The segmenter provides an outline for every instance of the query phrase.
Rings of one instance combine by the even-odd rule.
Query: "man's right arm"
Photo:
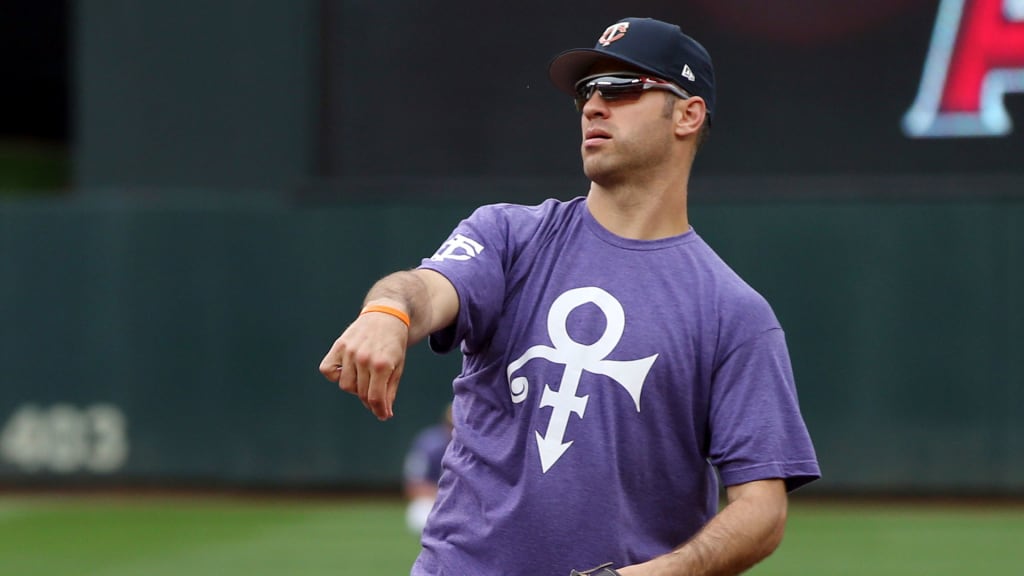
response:
[[[335,342],[320,364],[320,372],[329,380],[337,383],[343,391],[356,395],[370,411],[383,421],[393,416],[393,405],[404,366],[407,348],[433,332],[449,326],[458,317],[459,299],[454,286],[442,274],[429,270],[417,269],[393,273],[379,280],[369,291],[364,301],[364,310],[371,306],[382,306],[408,316],[409,326],[397,315],[381,312],[361,313]]]
[[[415,344],[431,333],[442,329],[454,322],[458,313],[459,301],[458,294],[449,280],[440,273],[427,269],[417,269],[393,273],[383,278],[373,285],[364,301],[364,306],[383,305],[397,308],[408,314],[410,321],[408,345]]]

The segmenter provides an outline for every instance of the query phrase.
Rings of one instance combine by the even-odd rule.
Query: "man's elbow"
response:
[[[760,553],[762,559],[766,558],[777,550],[781,544],[784,536],[787,519],[787,505],[775,506],[768,514],[765,525],[766,530],[764,536],[761,540]]]

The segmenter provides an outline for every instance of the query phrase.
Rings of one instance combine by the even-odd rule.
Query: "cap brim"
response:
[[[610,52],[594,49],[581,48],[568,50],[555,57],[549,65],[549,77],[557,89],[570,95],[575,94],[575,86],[578,81],[586,76],[596,63],[604,61],[619,62],[657,76],[657,72],[642,64],[631,59],[619,56]]]

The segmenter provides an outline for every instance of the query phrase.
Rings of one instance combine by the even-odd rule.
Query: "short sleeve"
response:
[[[505,294],[508,224],[500,205],[488,205],[476,209],[471,216],[462,221],[434,254],[421,262],[420,268],[433,270],[445,276],[454,286],[459,297],[459,310],[456,321],[452,326],[430,335],[429,342],[431,349],[440,353],[448,352],[461,342],[469,352],[477,349],[487,341],[494,330],[502,309]]]
[[[812,443],[800,410],[794,379],[783,331],[777,327],[760,333],[728,353],[713,375],[710,420],[710,461],[718,470],[725,486],[773,478],[784,479],[788,490],[793,490],[820,477],[820,472]]]

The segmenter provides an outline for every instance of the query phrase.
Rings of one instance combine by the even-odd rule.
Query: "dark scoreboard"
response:
[[[570,100],[552,88],[545,74],[549,60],[564,48],[591,46],[607,26],[624,16],[650,16],[677,23],[709,49],[717,69],[718,110],[711,138],[697,162],[697,176],[1024,174],[1024,0],[761,0],[696,0],[688,2],[600,2],[557,4],[529,0],[499,6],[465,2],[421,1],[394,12],[385,6],[351,1],[326,10],[323,43],[322,173],[329,178],[422,177],[473,177],[538,178],[579,175],[579,119]]]

